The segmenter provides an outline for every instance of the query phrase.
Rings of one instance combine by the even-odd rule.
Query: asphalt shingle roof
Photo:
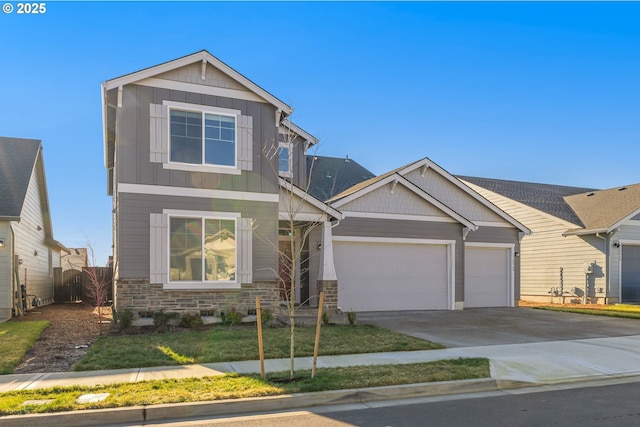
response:
[[[30,139],[24,139],[4,137],[0,137],[0,217],[19,217],[21,213],[30,179],[41,145],[41,141]]]
[[[596,190],[588,188],[575,187],[547,184],[534,183],[464,176],[456,176],[461,180],[469,182],[506,197],[577,225],[581,227],[585,227],[581,216],[578,216],[570,204],[565,199],[566,196],[588,193]]]
[[[359,183],[375,177],[375,175],[352,159],[318,156],[312,156],[310,155],[306,157],[308,174],[310,182],[309,187],[309,194],[322,201],[326,201]]]
[[[632,185],[568,196],[564,198],[565,200],[579,216],[582,220],[587,230],[600,230],[609,229],[624,219],[633,214],[640,209],[640,184]]]

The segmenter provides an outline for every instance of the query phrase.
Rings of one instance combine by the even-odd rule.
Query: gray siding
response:
[[[387,238],[404,238],[450,240],[455,240],[455,302],[464,301],[464,243],[462,239],[462,224],[434,222],[393,220],[361,218],[345,218],[333,231],[334,236],[378,237]]]
[[[45,227],[43,213],[44,206],[41,197],[42,186],[44,182],[44,176],[39,172],[40,168],[36,167],[31,177],[25,198],[20,221],[12,223],[15,239],[15,252],[22,260],[19,270],[20,283],[26,283],[28,295],[40,297],[47,304],[53,302],[53,277],[50,273],[48,252],[49,248],[45,243]]]
[[[123,107],[117,110],[117,132],[118,148],[116,152],[118,182],[154,185],[174,186],[268,193],[277,193],[277,185],[275,163],[271,165],[264,155],[263,145],[276,140],[275,108],[269,104],[228,98],[134,85],[126,85],[123,92]],[[230,175],[213,173],[184,171],[164,169],[162,163],[153,163],[149,161],[150,145],[150,104],[160,104],[166,100],[240,110],[242,114],[253,117],[253,172],[244,172],[240,175]]]
[[[119,223],[117,239],[119,246],[117,264],[120,279],[126,280],[137,279],[149,279],[150,267],[150,213],[162,213],[163,209],[214,211],[227,212],[240,212],[242,217],[255,219],[255,226],[253,242],[253,256],[254,280],[273,279],[273,271],[277,271],[278,263],[277,253],[271,245],[277,246],[277,229],[278,203],[250,202],[233,200],[211,199],[171,196],[159,196],[119,193]]]

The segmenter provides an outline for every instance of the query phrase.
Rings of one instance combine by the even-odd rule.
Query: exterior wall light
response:
[[[0,239],[0,248],[3,248],[5,246],[5,242],[4,239]]]

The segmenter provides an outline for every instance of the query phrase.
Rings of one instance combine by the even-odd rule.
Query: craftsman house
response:
[[[519,241],[528,229],[427,158],[377,177],[353,161],[308,155],[308,149],[317,143],[316,138],[289,120],[292,108],[204,50],[172,61],[106,81],[102,84],[105,163],[109,195],[113,196],[115,309],[129,309],[141,315],[157,310],[210,314],[233,309],[244,313],[254,307],[257,295],[268,308],[278,305],[286,289],[296,288],[296,302],[316,304],[319,290],[325,291],[327,308],[350,310],[456,309],[485,306],[514,306],[519,297]],[[302,255],[294,280],[287,280],[285,260],[292,234]]]

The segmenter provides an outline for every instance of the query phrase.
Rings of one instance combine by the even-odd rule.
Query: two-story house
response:
[[[104,146],[109,194],[113,196],[113,249],[116,310],[129,309],[141,314],[160,309],[179,312],[198,311],[205,314],[233,309],[244,312],[255,306],[255,297],[260,295],[263,306],[276,307],[290,287],[297,289],[296,302],[316,304],[319,289],[325,291],[327,309],[362,310],[455,309],[472,306],[514,306],[519,298],[519,240],[528,229],[427,158],[377,177],[347,158],[341,163],[306,153],[318,140],[289,120],[292,108],[207,52],[203,51],[104,82],[103,86]],[[299,253],[295,278],[289,277],[293,235],[293,250]],[[319,161],[318,175],[308,184],[314,161]]]

